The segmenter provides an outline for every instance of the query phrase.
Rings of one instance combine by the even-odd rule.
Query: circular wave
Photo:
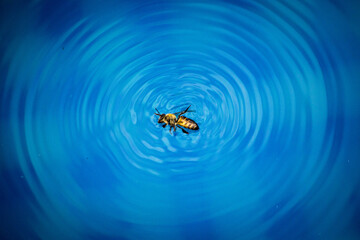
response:
[[[244,2],[240,3],[192,3],[180,2],[139,4],[125,6],[130,10],[113,13],[100,20],[103,8],[88,10],[70,20],[64,28],[56,32],[52,27],[60,24],[58,19],[48,23],[40,23],[41,28],[27,32],[6,51],[9,64],[2,98],[10,107],[4,111],[9,117],[10,133],[14,140],[14,154],[34,198],[31,210],[36,216],[37,226],[44,226],[49,220],[56,231],[35,228],[34,233],[41,238],[60,236],[79,238],[122,237],[132,239],[186,238],[188,233],[207,235],[209,239],[300,238],[312,239],[313,235],[338,236],[345,227],[352,222],[353,215],[347,205],[359,185],[359,174],[351,173],[348,177],[354,179],[344,191],[342,183],[331,185],[349,171],[343,164],[347,149],[345,145],[350,138],[344,106],[347,81],[352,77],[340,69],[345,63],[344,56],[316,14],[318,5],[304,4]],[[178,130],[171,133],[156,122],[155,107],[162,113],[174,113],[186,109],[190,104],[193,111],[184,114],[198,123],[200,129],[187,135]],[[343,225],[330,231],[339,216],[343,216]],[[40,5],[32,7],[41,10],[33,18],[47,9]],[[59,14],[75,6],[71,6],[58,10]],[[285,223],[294,218],[294,223]]]

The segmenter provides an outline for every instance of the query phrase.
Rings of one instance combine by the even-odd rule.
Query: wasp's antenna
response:
[[[156,113],[153,114],[160,116],[161,115],[157,108],[154,109],[158,112],[158,114]]]

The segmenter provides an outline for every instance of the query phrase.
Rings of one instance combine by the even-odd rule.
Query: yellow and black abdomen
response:
[[[198,130],[199,128],[196,122],[191,119],[187,118],[183,116],[180,116],[178,122],[177,120],[177,125],[179,125],[186,128],[193,130]]]

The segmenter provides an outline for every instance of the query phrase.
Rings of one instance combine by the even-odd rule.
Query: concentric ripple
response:
[[[350,11],[357,6],[325,3],[254,2],[194,1],[105,3],[87,2],[80,4],[64,1],[60,6],[44,0],[26,6],[9,3],[2,4],[9,10],[3,13],[0,39],[1,65],[1,123],[2,173],[0,178],[4,196],[5,216],[14,216],[0,227],[9,229],[4,236],[40,239],[353,239],[360,237],[358,223],[360,218],[359,129],[359,82],[359,33],[355,26],[356,14]],[[200,129],[187,135],[178,130],[173,133],[156,122],[155,107],[162,113],[176,113],[189,107],[192,111],[184,114],[198,123]],[[24,231],[16,231],[14,226],[18,226]]]

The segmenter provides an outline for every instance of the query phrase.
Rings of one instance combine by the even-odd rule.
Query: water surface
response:
[[[360,239],[359,106],[360,32],[358,27],[360,7],[355,3],[311,1],[307,2],[219,1],[159,1],[111,2],[35,1],[28,3],[9,1],[1,4],[0,45],[0,108],[1,152],[0,172],[1,238],[39,239]],[[179,130],[171,133],[156,122],[155,107],[162,113],[179,112],[190,106],[193,111],[184,115],[199,123],[200,130],[184,134]]]

